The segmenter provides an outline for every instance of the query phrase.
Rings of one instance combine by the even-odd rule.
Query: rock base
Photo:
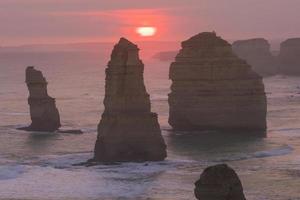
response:
[[[166,146],[162,137],[156,114],[152,113],[151,114],[137,115],[132,114],[126,115],[127,114],[119,115],[104,115],[98,127],[98,138],[95,147],[95,156],[94,160],[101,162],[133,162],[156,161],[164,160],[166,156]]]

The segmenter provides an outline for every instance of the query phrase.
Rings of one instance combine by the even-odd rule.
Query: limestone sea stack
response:
[[[281,43],[279,58],[280,66],[280,71],[282,74],[291,75],[300,75],[300,38],[291,38],[293,39],[289,39]]]
[[[173,61],[175,57],[178,53],[178,51],[161,51],[163,52],[159,52],[154,55],[153,58],[158,60],[161,61],[169,62]]]
[[[201,175],[199,180],[195,183],[195,187],[194,192],[197,199],[202,200],[246,200],[245,196],[244,196],[242,184],[238,176],[234,170],[225,164],[219,164],[221,165],[212,166],[205,169]]]
[[[254,133],[265,134],[266,124],[266,108],[267,110],[266,97],[262,77],[252,70],[250,66],[243,60],[237,57],[233,52],[230,44],[226,41],[216,36],[215,32],[205,32],[194,36],[186,41],[182,42],[182,48],[176,57],[176,61],[171,64],[169,76],[172,81],[171,90],[169,97],[170,112],[169,117],[169,123],[174,130],[187,131],[212,130],[219,130],[224,131],[228,130],[249,131],[254,131]]]
[[[101,162],[130,162],[159,161],[164,160],[166,156],[166,147],[160,128],[158,121],[157,114],[151,112],[150,100],[149,95],[146,91],[143,77],[144,65],[139,58],[139,50],[137,46],[124,38],[121,38],[119,42],[115,45],[111,55],[111,58],[106,69],[106,75],[105,96],[104,103],[105,109],[98,127],[98,137],[95,145],[94,156],[94,161]]]
[[[262,38],[256,38],[254,39],[244,40],[240,40],[233,43],[232,48],[236,55],[245,60],[251,65],[254,71],[255,71],[262,76],[269,76],[274,75],[278,73],[278,67],[276,61],[275,63],[275,59],[271,53],[270,47],[271,47],[268,41]]]
[[[41,71],[35,69],[31,66],[26,68],[26,82],[29,92],[28,103],[30,107],[30,113],[32,122],[30,126],[22,129],[30,131],[43,131],[52,132],[58,130],[61,125],[60,120],[59,112],[56,106],[55,99],[49,96],[47,90],[47,82]]]

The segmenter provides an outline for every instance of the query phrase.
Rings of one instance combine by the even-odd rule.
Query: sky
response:
[[[241,39],[258,37],[262,37],[270,39],[276,39],[294,37],[300,37],[300,27],[299,23],[300,15],[300,0],[0,0],[0,46],[31,44],[43,44],[62,43],[85,42],[112,42],[121,37],[126,37],[132,40],[177,41],[182,41],[200,32],[209,31],[216,31],[216,33],[226,39]],[[143,26],[151,26],[157,28],[157,33],[151,37],[142,37],[136,33],[136,28]]]

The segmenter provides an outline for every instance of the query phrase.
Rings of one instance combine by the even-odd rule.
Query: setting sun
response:
[[[155,27],[138,27],[136,30],[136,31],[139,35],[143,37],[147,37],[154,36],[156,34],[157,30]]]

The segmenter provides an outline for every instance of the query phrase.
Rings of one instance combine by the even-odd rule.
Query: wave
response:
[[[127,172],[134,172],[138,173],[143,172],[152,172],[156,170],[161,170],[169,168],[172,168],[185,165],[195,164],[199,165],[202,162],[191,160],[172,160],[166,159],[165,161],[155,162],[151,162],[135,163],[131,162],[123,163],[118,163],[111,165],[99,165],[88,167],[90,169],[97,169],[105,171],[108,170],[116,170],[120,172],[124,170]],[[70,154],[62,155],[54,155],[42,156],[32,164],[46,167],[50,167],[62,169],[78,169],[82,168],[86,169],[88,168],[84,166],[77,166],[76,164],[84,162],[93,157],[93,152],[79,152]]]
[[[87,127],[82,128],[80,129],[85,133],[97,133],[97,128],[92,127],[94,128],[89,127],[91,128]]]
[[[198,163],[188,160],[168,160],[160,162],[132,163],[125,163],[114,165],[100,165],[91,167],[75,166],[71,165],[78,162],[82,162],[91,157],[92,152],[84,152],[75,154],[43,156],[37,161],[32,161],[25,164],[19,164],[2,166],[0,176],[0,192],[2,198],[11,197],[15,198],[42,199],[62,199],[67,198],[94,199],[98,198],[105,199],[117,199],[121,198],[136,199],[144,195],[151,187],[158,191],[161,187],[158,183],[164,182],[164,187],[169,188],[166,190],[172,190],[172,187],[176,187],[175,191],[182,189],[182,185],[172,184],[173,179],[163,178],[166,174],[176,172],[182,167]],[[185,176],[184,169],[181,174],[176,174],[176,176]],[[37,197],[48,197],[46,198],[35,198]]]
[[[162,190],[173,191],[172,195],[176,195],[176,191],[183,190],[189,190],[192,183],[184,184],[174,184],[174,181],[178,181],[187,175],[197,177],[205,166],[212,164],[207,162],[201,161],[178,159],[169,159],[159,162],[131,163],[125,163],[113,165],[101,165],[89,167],[79,166],[73,166],[73,164],[82,162],[92,157],[92,152],[78,152],[73,154],[41,156],[29,162],[23,163],[8,164],[0,167],[0,185],[1,197],[8,198],[13,194],[13,198],[44,199],[39,197],[46,197],[50,199],[78,198],[87,199],[91,198],[94,199],[98,198],[105,199],[117,199],[121,198],[136,199],[145,195],[152,194],[152,192]],[[293,148],[288,145],[284,145],[267,151],[260,151],[250,154],[233,158],[235,160],[267,157],[285,155],[292,152]]]
[[[151,97],[151,101],[167,101],[168,100],[168,96],[167,95],[163,95],[153,94]]]
[[[0,112],[1,115],[18,116],[25,116],[29,115],[29,112]]]
[[[73,165],[76,164],[84,162],[91,158],[92,158],[93,154],[90,152],[78,152],[76,153],[64,155],[51,155],[40,157],[39,160],[34,164],[46,167],[52,167],[62,169],[69,168],[73,168]]]
[[[26,167],[22,165],[3,165],[1,166],[0,167],[0,180],[14,179],[18,177],[20,175],[26,172]]]
[[[289,154],[294,150],[291,146],[287,145],[285,145],[279,148],[275,149],[274,149],[267,151],[263,151],[257,152],[253,154],[253,157],[258,158],[270,157],[277,156],[281,156]]]
[[[300,129],[300,128],[283,128],[281,129],[272,129],[268,131],[272,132],[276,131],[280,132],[284,132],[295,131],[299,131]]]
[[[224,158],[217,160],[214,161],[216,162],[223,162],[234,161],[245,160],[249,159],[262,158],[278,156],[282,156],[287,155],[293,152],[294,150],[294,148],[288,145],[283,145],[281,147],[269,150],[255,152],[251,154],[245,154],[234,156],[229,157],[231,158]]]

